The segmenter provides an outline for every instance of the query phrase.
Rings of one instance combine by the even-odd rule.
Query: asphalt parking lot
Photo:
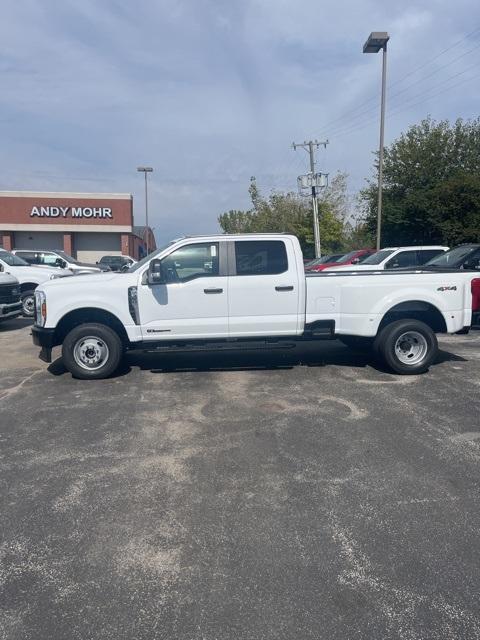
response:
[[[480,333],[442,338],[439,362],[421,377],[397,377],[376,369],[367,358],[335,341],[267,357],[260,353],[160,356],[133,353],[118,377],[98,382],[75,381],[57,359],[48,369],[31,343],[29,322],[18,320],[0,325],[0,463],[1,467],[0,632],[1,639],[150,639],[208,640],[267,639],[480,639],[480,515],[479,471],[480,449]]]

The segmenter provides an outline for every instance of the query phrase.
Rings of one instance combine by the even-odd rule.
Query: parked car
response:
[[[246,234],[182,238],[167,245],[145,258],[123,274],[86,275],[67,282],[60,280],[45,283],[35,292],[35,322],[32,333],[34,343],[42,347],[40,358],[50,363],[52,347],[62,345],[62,362],[74,376],[84,379],[100,379],[112,374],[120,364],[126,350],[143,348],[162,351],[211,350],[258,347],[266,351],[305,339],[338,338],[349,344],[351,339],[360,340],[373,349],[389,368],[399,374],[416,374],[426,371],[437,354],[437,332],[454,333],[470,326],[475,293],[480,287],[480,279],[470,272],[460,270],[434,273],[391,271],[380,273],[304,273],[300,244],[296,237],[282,234]]]
[[[355,250],[342,255],[335,260],[317,264],[307,270],[317,272],[333,267],[363,263],[368,257],[375,253],[375,249],[362,249],[360,250]]]
[[[37,286],[47,280],[59,278],[72,275],[71,271],[64,269],[52,268],[37,266],[32,266],[20,257],[0,248],[0,271],[4,273],[9,273],[19,280],[23,315],[27,317],[33,317],[34,313],[34,292]]]
[[[97,273],[101,271],[109,271],[108,266],[102,266],[80,262],[75,259],[63,251],[59,250],[38,250],[38,251],[19,249],[15,249],[11,252],[20,257],[32,265],[41,266],[47,266],[51,268],[55,268],[69,269],[76,275],[83,273]]]
[[[374,271],[387,269],[408,268],[421,266],[434,257],[447,251],[449,247],[441,246],[410,246],[408,247],[391,247],[383,249],[370,255],[359,264],[347,266],[330,265],[327,270],[362,271]]]
[[[104,266],[108,267],[111,271],[122,271],[127,269],[137,262],[134,259],[128,256],[120,255],[106,255],[101,257],[101,258],[97,264],[101,267]]]
[[[480,244],[463,244],[434,257],[425,264],[425,268],[440,269],[450,268],[455,269],[476,270],[480,270]]]
[[[319,258],[309,260],[305,263],[304,259],[305,268],[309,270],[313,267],[319,264],[331,263],[335,262],[345,255],[341,253],[339,254],[328,254]]]
[[[22,304],[20,296],[20,283],[15,277],[7,273],[0,273],[0,322],[8,319],[12,319],[21,315],[22,313]]]

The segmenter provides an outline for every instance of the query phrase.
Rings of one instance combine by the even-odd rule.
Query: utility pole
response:
[[[318,210],[318,203],[316,189],[318,184],[318,179],[326,174],[315,174],[315,151],[320,146],[326,147],[328,140],[320,142],[316,140],[310,141],[302,143],[293,143],[292,147],[295,151],[299,147],[303,148],[309,153],[310,161],[311,191],[313,215],[314,227],[315,257],[317,258],[321,257],[321,243]],[[301,176],[301,178],[307,178],[307,176]]]
[[[145,212],[146,234],[146,255],[149,255],[149,236],[148,215],[148,195],[147,178],[147,174],[153,172],[153,167],[146,167],[142,166],[137,168],[137,172],[143,172],[145,180]]]

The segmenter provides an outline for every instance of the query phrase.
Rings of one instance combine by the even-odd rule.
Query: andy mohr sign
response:
[[[59,217],[64,218],[112,218],[112,209],[108,207],[89,207],[37,206],[33,206],[30,213],[30,217],[51,218],[55,218]]]

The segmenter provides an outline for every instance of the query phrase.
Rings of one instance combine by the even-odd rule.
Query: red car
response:
[[[343,255],[336,260],[325,262],[314,261],[316,263],[308,265],[305,269],[307,271],[319,272],[329,267],[336,266],[340,266],[360,263],[370,255],[377,251],[374,249],[364,249],[360,250],[355,250]]]

